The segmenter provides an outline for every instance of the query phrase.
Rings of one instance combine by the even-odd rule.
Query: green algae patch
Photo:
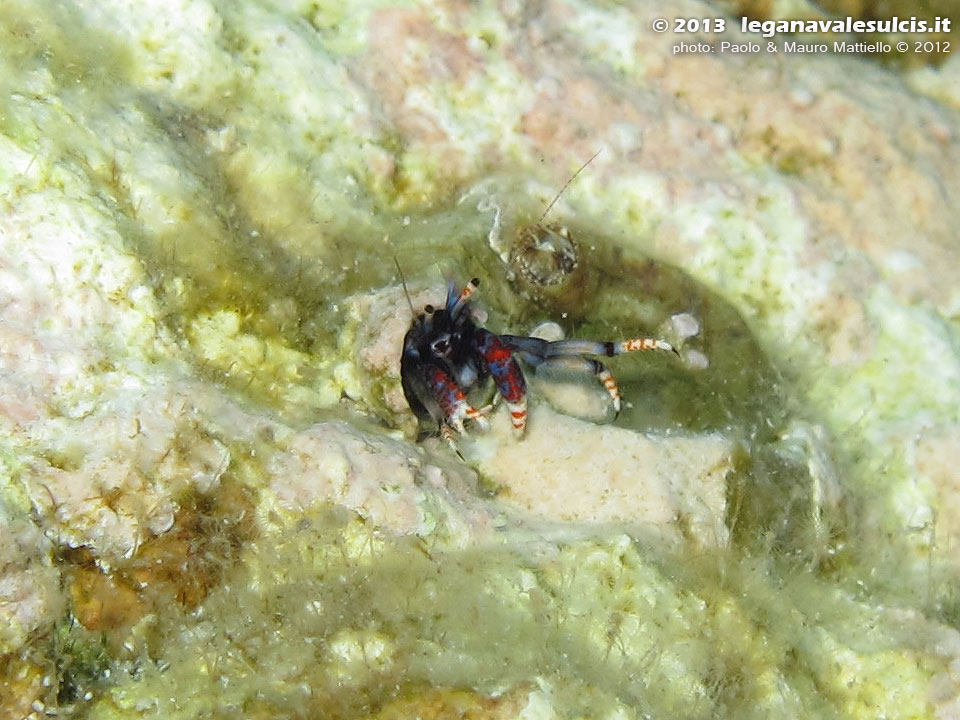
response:
[[[20,474],[23,470],[22,449],[15,445],[13,437],[3,437],[11,431],[6,427],[1,427],[3,435],[0,435],[0,498],[2,498],[2,507],[7,508],[18,514],[26,516],[30,510],[30,501],[28,495],[20,481]]]
[[[254,708],[295,717],[365,717],[392,701],[434,688],[469,688],[485,695],[526,686],[546,695],[560,717],[780,717],[816,713],[820,718],[927,717],[924,688],[946,662],[922,648],[932,631],[910,613],[901,616],[857,600],[809,575],[762,559],[733,559],[727,552],[662,557],[625,536],[569,538],[559,544],[500,544],[464,549],[427,548],[420,539],[391,538],[344,512],[320,511],[288,529],[247,546],[221,585],[191,615],[164,612],[150,621],[157,644],[131,664],[114,669],[110,686],[89,711],[92,718],[137,717],[148,711],[173,719],[224,716]]]
[[[344,51],[363,42],[366,20],[379,4],[352,7],[349,20],[331,6],[308,4],[285,8],[225,3],[192,5],[188,31],[178,32],[176,24],[152,23],[146,15],[122,14],[105,24],[99,7],[85,14],[61,5],[5,6],[0,19],[5,36],[3,129],[19,162],[9,165],[13,196],[29,193],[87,198],[143,268],[158,306],[150,320],[186,351],[183,357],[203,376],[297,419],[336,404],[340,395],[327,349],[335,345],[338,323],[337,298],[375,284],[393,270],[381,252],[384,234],[400,224],[400,217],[382,209],[397,199],[387,169],[393,166],[389,134],[355,119],[363,110],[341,100],[357,90],[338,65]],[[323,35],[298,19],[311,16]],[[276,114],[249,111],[268,106],[280,108]]]
[[[705,203],[687,214],[692,227],[716,217],[717,233],[699,259],[701,281],[642,252],[661,216],[652,178],[631,177],[586,203],[606,227],[586,213],[564,222],[579,259],[567,270],[557,212],[545,219],[521,189],[498,229],[491,192],[460,191],[470,171],[368,119],[361,95],[340,62],[362,49],[374,2],[344,12],[322,3],[292,4],[193,4],[188,33],[145,15],[86,25],[49,5],[0,11],[5,43],[2,126],[11,206],[40,189],[45,202],[86,224],[94,213],[73,214],[76,199],[96,209],[98,242],[121,246],[144,279],[138,317],[166,343],[129,339],[137,360],[148,366],[177,365],[296,426],[346,401],[396,427],[384,398],[399,378],[358,373],[352,363],[366,317],[348,312],[344,299],[396,281],[394,255],[415,288],[479,275],[493,330],[524,333],[543,320],[558,321],[569,336],[604,339],[669,334],[671,317],[693,315],[702,330],[683,344],[708,362],[698,368],[665,355],[628,356],[610,361],[628,404],[617,422],[636,430],[723,431],[743,445],[727,491],[732,547],[698,554],[646,548],[615,530],[557,529],[547,543],[506,528],[498,542],[463,549],[443,540],[443,521],[427,519],[427,539],[395,538],[342,512],[309,513],[280,529],[229,537],[216,514],[198,529],[182,517],[110,578],[88,557],[71,577],[75,608],[54,629],[51,642],[64,706],[93,694],[91,717],[271,715],[357,717],[436,688],[529,693],[527,708],[588,717],[925,717],[931,679],[946,670],[928,626],[914,612],[886,610],[853,582],[861,576],[878,585],[903,582],[892,555],[909,546],[908,560],[931,549],[927,522],[907,540],[847,531],[837,483],[861,483],[862,523],[922,506],[929,487],[901,484],[910,469],[895,450],[877,455],[881,421],[926,412],[955,421],[957,378],[929,360],[951,334],[925,313],[887,312],[896,303],[878,294],[875,320],[889,322],[873,358],[846,379],[824,372],[826,352],[804,347],[808,304],[823,288],[796,271],[807,233],[786,189],[774,187],[749,219],[734,202]],[[502,64],[488,77],[469,63],[462,84],[430,80],[412,99],[459,144],[498,148],[506,157],[522,154],[517,136],[501,132],[529,99]],[[838,434],[853,426],[835,469],[831,439],[803,419],[779,374],[783,366],[812,391],[805,395]],[[3,448],[3,496],[22,515],[30,505],[20,486],[21,453]],[[98,598],[110,591],[125,597],[143,580],[161,601],[181,596],[190,602],[133,602],[105,621]],[[509,36],[483,6],[472,22],[477,58]],[[781,173],[806,174],[822,159],[788,152],[777,159]],[[56,438],[38,456],[56,468],[73,462],[72,448]],[[868,574],[841,551],[845,543],[880,558]],[[86,402],[71,418],[86,413],[102,389],[100,381],[68,391]],[[588,37],[589,52],[603,58],[610,20]],[[612,64],[624,74],[634,68],[632,39]],[[954,603],[942,612],[956,623],[956,588],[937,586],[936,595]],[[251,488],[266,482],[263,468],[253,461],[243,471]],[[935,574],[900,591],[900,597],[944,581]],[[251,452],[255,443],[237,440],[229,453]],[[477,112],[493,84],[493,112]],[[856,428],[863,405],[871,408],[867,429]],[[900,354],[900,339],[913,336],[917,344]],[[93,368],[106,377],[116,356]],[[781,343],[782,329],[801,341]],[[176,498],[186,512],[195,498]]]
[[[103,633],[87,630],[72,615],[65,615],[55,626],[49,638],[50,654],[59,681],[56,700],[60,708],[68,711],[81,706],[102,690],[105,675],[108,679],[116,661],[116,651],[110,647]]]

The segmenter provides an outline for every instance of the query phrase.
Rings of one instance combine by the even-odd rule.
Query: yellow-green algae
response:
[[[776,433],[803,426],[751,333],[759,317],[790,315],[768,276],[790,274],[790,250],[769,249],[772,260],[757,270],[758,238],[739,238],[745,226],[733,216],[718,240],[715,280],[739,276],[733,294],[755,315],[745,326],[730,306],[682,273],[637,256],[610,255],[608,240],[585,226],[572,229],[598,250],[592,271],[607,281],[571,324],[585,335],[618,332],[640,321],[652,328],[692,296],[716,325],[705,336],[718,367],[701,380],[654,363],[641,371],[619,366],[631,394],[648,382],[665,425],[727,427],[745,442],[741,473],[731,484],[734,547],[697,553],[642,546],[618,532],[590,536],[552,527],[548,541],[508,528],[498,543],[462,550],[434,538],[396,539],[336,510],[283,524],[268,517],[228,562],[221,584],[191,612],[162,607],[132,628],[127,648],[64,617],[47,639],[65,705],[91,717],[210,717],[256,709],[269,715],[361,717],[385,701],[429,687],[471,688],[491,694],[528,682],[564,717],[927,717],[929,678],[945,670],[922,616],[885,607],[884,585],[919,579],[889,565],[901,541],[873,544],[882,534],[847,537],[816,500],[818,442],[773,441]],[[264,86],[292,87],[268,74],[312,58],[300,78],[338,78],[337,54],[359,48],[364,6],[347,22],[320,2],[279,10],[273,4],[210,4],[202,20],[223,29],[215,49],[266,75],[247,87],[242,73],[196,71],[185,79],[156,74],[145,58],[164,44],[135,47],[54,3],[4,6],[3,134],[34,159],[25,171],[3,177],[15,196],[48,187],[91,196],[122,230],[125,247],[141,261],[166,314],[156,319],[177,341],[187,363],[249,403],[269,406],[293,424],[311,421],[340,399],[333,372],[343,296],[390,280],[394,252],[419,282],[428,281],[440,253],[444,270],[483,275],[496,326],[519,330],[541,314],[501,283],[484,242],[488,216],[452,202],[436,158],[396,146],[390,133],[372,129],[360,139],[337,83],[317,88],[307,132],[285,146],[255,116],[275,98],[260,98]],[[868,429],[859,434],[848,400],[835,405],[834,382],[861,384],[880,400],[876,411],[901,408],[883,352],[853,380],[824,377],[779,357],[797,383],[810,382],[813,410],[854,436],[845,440],[838,471],[865,485],[858,498],[869,507],[871,489],[897,483],[896,450],[878,458]],[[880,296],[876,320],[890,323],[889,343],[904,319],[941,337],[931,313],[895,316]],[[625,192],[612,197],[615,227],[643,227],[644,214]],[[4,438],[4,498],[15,505],[20,447]],[[791,211],[774,196],[765,220],[789,241]],[[396,153],[403,171],[389,179],[370,175],[373,160]],[[611,269],[623,261],[648,271],[647,280],[616,282]],[[253,461],[232,468],[255,493],[263,471]],[[445,108],[459,119],[476,110],[477,96]],[[924,397],[919,408],[952,414],[937,397]],[[298,17],[308,18],[323,41],[299,29]],[[749,358],[740,374],[721,355]],[[847,458],[859,450],[870,462],[856,466]],[[116,137],[108,153],[93,138]],[[294,44],[291,61],[273,53]],[[696,209],[723,218],[722,206]],[[913,581],[897,597],[913,598]],[[888,488],[879,504],[897,498]]]
[[[740,557],[724,552],[675,557],[639,546],[629,536],[583,537],[558,536],[555,542],[511,542],[510,532],[495,545],[456,550],[430,547],[419,539],[389,539],[360,520],[326,510],[248,545],[218,590],[191,616],[166,613],[144,619],[132,634],[147,655],[124,664],[132,677],[118,680],[90,710],[90,717],[113,718],[156,715],[169,718],[224,717],[253,708],[294,717],[363,717],[391,699],[428,687],[466,687],[493,694],[524,683],[543,688],[562,717],[926,717],[926,683],[944,662],[923,649],[935,630],[916,623],[905,629],[902,616],[859,601],[786,559]]]

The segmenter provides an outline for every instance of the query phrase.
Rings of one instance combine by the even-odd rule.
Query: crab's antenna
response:
[[[396,256],[393,257],[401,280],[402,286],[410,309],[412,318],[416,316],[416,312],[412,304],[412,301],[409,294],[402,269]]]
[[[567,188],[586,167],[599,155],[602,150],[602,148],[596,151],[590,158],[579,167],[550,202],[537,222],[538,226],[543,221],[549,212]]]

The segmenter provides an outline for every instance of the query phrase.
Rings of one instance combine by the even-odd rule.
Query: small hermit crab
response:
[[[526,382],[518,359],[535,368],[555,367],[590,372],[598,378],[610,396],[615,412],[620,413],[621,400],[617,382],[603,363],[586,355],[611,356],[642,350],[667,350],[677,352],[669,343],[652,337],[602,342],[577,339],[550,341],[533,337],[497,334],[477,325],[471,311],[470,298],[478,288],[479,280],[474,278],[458,293],[453,282],[449,284],[444,308],[426,306],[423,313],[416,313],[404,340],[401,361],[402,386],[407,402],[422,424],[437,426],[442,437],[453,446],[454,432],[464,434],[464,421],[470,420],[485,428],[487,424],[486,415],[490,408],[477,409],[470,404],[466,395],[492,376],[497,391],[506,403],[516,434],[523,435],[527,419]]]

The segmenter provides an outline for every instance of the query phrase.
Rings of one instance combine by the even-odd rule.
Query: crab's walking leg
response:
[[[443,414],[443,421],[441,425],[441,432],[447,440],[451,439],[444,432],[445,427],[452,428],[462,435],[465,431],[464,424],[464,419],[474,420],[482,427],[486,427],[487,421],[481,412],[468,403],[465,393],[449,374],[439,367],[433,367],[428,371],[427,382],[428,386]]]
[[[573,339],[548,342],[546,346],[544,355],[545,359],[558,356],[581,355],[598,355],[610,357],[631,352],[651,350],[665,350],[678,354],[675,348],[665,341],[653,338],[635,338],[616,342],[612,341],[602,342],[587,340]]]
[[[619,414],[621,407],[621,397],[617,383],[611,372],[600,362],[583,355],[598,355],[610,357],[629,352],[658,349],[677,352],[668,342],[652,338],[637,338],[616,342],[610,341],[604,342],[576,339],[550,341],[529,337],[506,335],[501,339],[526,362],[539,369],[543,367],[566,368],[577,370],[585,370],[596,375],[610,396],[615,412]]]
[[[563,355],[548,358],[537,364],[537,369],[546,368],[559,368],[589,372],[596,376],[610,396],[615,413],[619,414],[621,410],[621,397],[617,381],[603,363],[595,359],[574,355]]]
[[[520,366],[514,358],[511,348],[495,334],[482,329],[478,332],[479,350],[500,394],[504,399],[510,412],[512,424],[517,434],[523,434],[527,417],[526,384]]]
[[[441,437],[462,461],[464,458],[456,444],[456,434],[453,428],[448,424],[445,423],[441,425],[440,432]]]
[[[499,336],[505,344],[512,349],[523,353],[523,358],[534,364],[556,357],[591,355],[611,357],[625,353],[649,350],[665,350],[679,354],[673,346],[665,341],[653,338],[636,338],[620,341],[597,341],[578,339],[570,339],[554,341],[548,341],[532,337],[509,335]]]

